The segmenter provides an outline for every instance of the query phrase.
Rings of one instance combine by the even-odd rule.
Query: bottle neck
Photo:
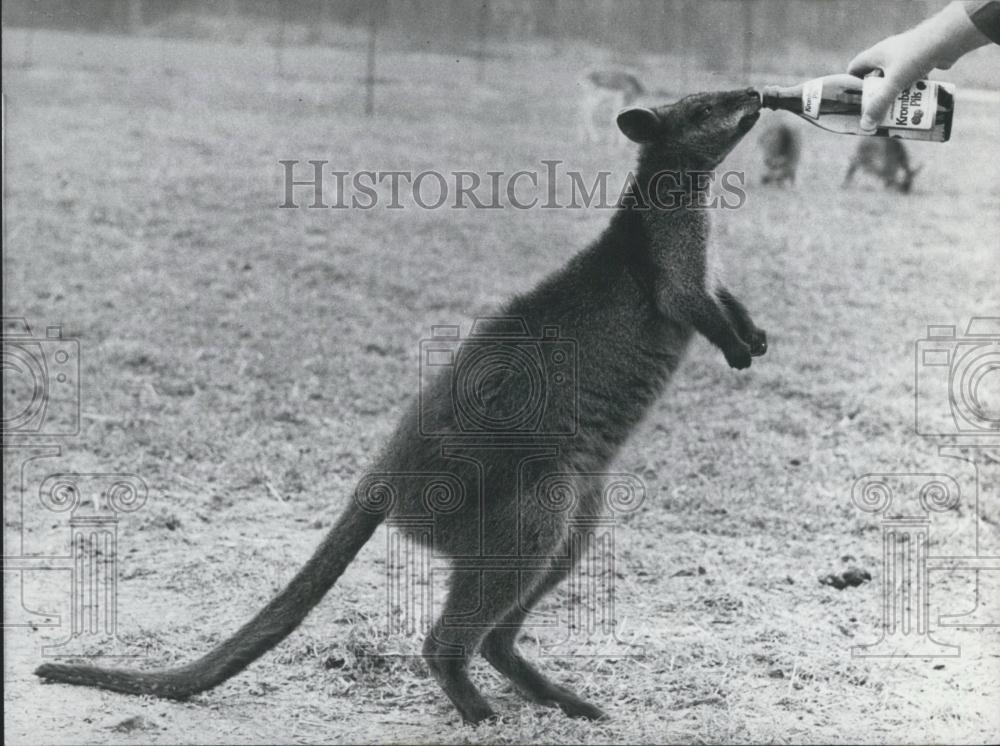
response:
[[[796,113],[802,113],[802,85],[788,87],[776,86],[765,86],[761,89],[762,107],[774,110],[784,110]]]

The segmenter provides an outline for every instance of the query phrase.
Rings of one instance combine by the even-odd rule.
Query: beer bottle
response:
[[[791,87],[765,86],[762,90],[762,107],[780,109],[794,113],[818,127],[841,134],[864,134],[859,129],[862,101],[886,81],[872,74],[863,79],[847,74],[832,74]],[[954,104],[954,85],[936,81],[922,80],[916,82],[896,97],[890,110],[876,129],[874,136],[946,142],[950,137]]]

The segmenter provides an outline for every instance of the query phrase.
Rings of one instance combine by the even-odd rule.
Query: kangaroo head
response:
[[[716,167],[759,119],[760,96],[753,88],[732,91],[694,94],[672,104],[653,108],[634,107],[625,109],[616,117],[619,128],[629,139],[642,145],[640,159],[655,169],[711,169]]]

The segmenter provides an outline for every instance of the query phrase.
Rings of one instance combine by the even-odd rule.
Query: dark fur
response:
[[[921,167],[911,168],[907,151],[902,141],[896,138],[862,138],[851,160],[842,185],[846,187],[850,185],[856,172],[859,168],[881,180],[885,188],[905,194],[911,191],[914,179]]]
[[[557,471],[575,475],[576,516],[601,513],[602,479],[593,475],[606,470],[623,443],[665,387],[696,329],[722,350],[731,367],[744,368],[767,349],[764,332],[754,326],[741,303],[707,276],[707,213],[701,209],[641,210],[619,207],[603,236],[538,286],[506,305],[504,316],[521,318],[534,339],[548,326],[558,326],[560,337],[575,340],[579,353],[576,408],[554,406],[545,416],[556,429],[578,416],[574,434],[559,438],[550,456],[525,466],[525,447],[498,435],[488,438],[480,457],[482,466],[443,451],[441,438],[421,436],[419,411],[431,413],[423,429],[448,429],[453,392],[447,375],[438,378],[420,407],[412,405],[369,474],[385,474],[398,499],[387,509],[392,519],[423,513],[421,474],[446,472],[474,491],[455,511],[435,517],[435,551],[451,556],[540,558],[535,570],[453,573],[444,611],[425,641],[424,654],[431,672],[466,721],[476,723],[493,716],[493,711],[467,676],[468,659],[477,649],[528,698],[580,717],[603,718],[602,710],[552,682],[521,656],[514,644],[529,610],[568,573],[568,566],[548,560],[565,555],[568,515],[541,508],[532,500],[541,476]],[[281,593],[233,636],[199,660],[175,670],[138,672],[46,663],[35,672],[46,679],[179,699],[206,690],[233,676],[288,635],[324,595],[385,518],[385,511],[370,510],[352,501],[313,556]],[[642,185],[657,169],[714,169],[756,120],[759,102],[751,91],[696,95],[657,110],[633,109],[620,114],[619,125],[629,137],[642,142],[635,201],[649,201]],[[486,394],[496,411],[518,406],[519,389],[501,377]],[[474,610],[475,621],[459,626],[445,619]],[[500,330],[496,320],[478,331]]]

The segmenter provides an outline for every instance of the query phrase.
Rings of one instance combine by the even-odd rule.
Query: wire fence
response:
[[[518,60],[537,59],[542,64],[577,67],[598,61],[653,69],[675,79],[681,91],[691,87],[690,71],[724,73],[735,82],[789,82],[843,69],[850,57],[877,40],[915,24],[944,5],[943,0],[697,0],[283,0],[277,3],[253,0],[2,0],[5,35],[4,64],[60,63],[42,57],[53,52],[51,43],[43,53],[33,36],[38,29],[164,39],[201,40],[212,43],[270,48],[261,59],[270,59],[271,73],[282,79],[298,75],[294,51],[309,47],[348,51],[355,58],[365,87],[363,107],[374,114],[381,56],[384,52],[415,52],[458,56],[474,63],[474,82],[485,83]],[[961,84],[993,86],[1000,73],[1000,55],[995,48],[981,54],[987,64],[963,65],[954,79]]]
[[[698,60],[712,69],[764,70],[800,47],[844,54],[918,22],[943,3],[932,0],[778,0],[283,0],[278,3],[256,0],[3,0],[4,25],[206,37],[246,41],[256,26],[268,25],[271,44],[361,42],[359,33],[376,27],[386,44],[428,51],[463,52],[487,58],[492,45],[515,41],[548,40],[556,47],[580,40],[619,54],[660,53],[665,51]]]

